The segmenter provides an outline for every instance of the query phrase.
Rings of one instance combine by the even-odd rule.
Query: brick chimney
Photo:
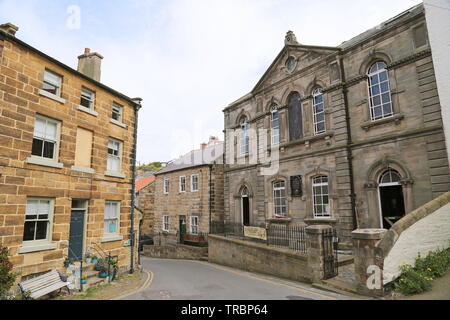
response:
[[[1,30],[10,35],[15,36],[15,35],[18,30],[20,28],[11,23],[0,24],[0,30]]]
[[[205,143],[201,143],[200,145],[200,149],[203,150],[207,147],[207,144]]]
[[[78,67],[78,71],[91,78],[99,82],[100,82],[101,72],[101,64],[103,57],[99,54],[95,52],[91,53],[89,48],[86,48],[84,54],[79,56]]]

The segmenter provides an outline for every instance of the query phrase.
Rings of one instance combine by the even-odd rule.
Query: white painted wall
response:
[[[421,257],[427,256],[430,251],[435,251],[439,249],[445,249],[450,248],[450,202],[448,204],[424,218],[420,220],[403,232],[386,258],[384,262],[384,282],[385,284],[394,280],[400,275],[400,267],[404,264],[414,265],[419,253]]]
[[[438,89],[441,105],[448,156],[450,162],[450,0],[424,0],[424,4],[428,31],[432,52]]]

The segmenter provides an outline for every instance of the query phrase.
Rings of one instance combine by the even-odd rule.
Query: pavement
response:
[[[150,284],[135,293],[122,298],[122,300],[352,300],[356,298],[345,295],[321,290],[306,284],[248,272],[200,261],[159,259],[142,257],[141,262],[144,270],[151,271],[152,275],[152,280]]]

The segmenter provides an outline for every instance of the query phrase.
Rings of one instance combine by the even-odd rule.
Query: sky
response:
[[[95,0],[0,0],[0,23],[10,22],[20,27],[16,37],[73,68],[77,68],[77,57],[88,48],[103,55],[101,82],[130,97],[143,97],[143,107],[139,113],[137,161],[141,164],[156,161],[166,162],[199,147],[202,142],[206,142],[211,135],[217,136],[223,140],[224,119],[222,110],[230,103],[251,91],[283,47],[287,30],[293,30],[299,42],[306,45],[336,46],[421,2],[417,0],[314,0]]]

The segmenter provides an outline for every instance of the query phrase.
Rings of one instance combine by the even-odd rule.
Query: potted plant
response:
[[[92,255],[91,259],[91,263],[96,264],[98,263],[98,257],[96,255]]]
[[[104,278],[108,277],[108,272],[107,268],[103,263],[101,266],[100,264],[99,271],[99,278]]]
[[[95,272],[96,271],[100,271],[104,264],[104,263],[103,259],[99,258],[101,259],[98,259],[94,267]]]
[[[82,284],[86,284],[87,282],[87,276],[85,275],[84,274],[81,278],[81,282]]]
[[[92,263],[92,254],[88,253],[86,253],[85,258],[86,263],[88,263],[88,264]]]
[[[118,263],[117,259],[110,259],[109,258],[108,263],[110,266],[110,270],[111,274],[109,276],[111,281],[115,280],[117,274],[118,268]]]

